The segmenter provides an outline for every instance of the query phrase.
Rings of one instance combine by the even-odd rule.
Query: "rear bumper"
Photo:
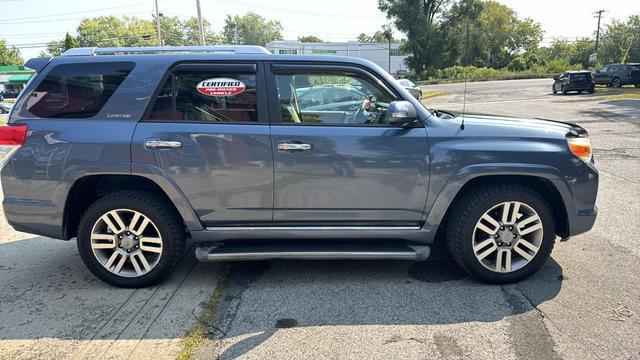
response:
[[[566,86],[566,89],[569,91],[587,91],[594,90],[595,86],[595,84],[570,84]]]

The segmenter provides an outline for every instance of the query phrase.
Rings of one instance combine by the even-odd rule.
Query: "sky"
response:
[[[269,19],[279,20],[284,27],[283,35],[285,39],[295,39],[299,36],[313,34],[327,41],[342,41],[353,40],[362,32],[371,34],[388,22],[384,14],[377,9],[377,0],[201,0],[202,14],[211,24],[214,31],[221,32],[226,15],[235,15],[253,11]],[[154,0],[110,0],[106,1],[86,0],[0,0],[0,38],[20,48],[23,58],[27,59],[38,55],[48,41],[62,39],[67,31],[73,34],[81,18],[105,15],[130,15],[151,20],[154,9]],[[593,35],[597,22],[592,12],[601,9],[607,10],[603,18],[603,24],[608,24],[614,19],[624,19],[631,14],[640,14],[640,0],[611,0],[605,1],[585,0],[497,0],[516,10],[521,17],[530,17],[541,23],[545,32],[543,43],[547,43],[558,37],[573,39]],[[196,0],[159,0],[159,10],[166,15],[186,18],[196,15]]]

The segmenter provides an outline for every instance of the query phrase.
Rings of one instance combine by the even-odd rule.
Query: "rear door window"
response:
[[[174,71],[160,90],[152,107],[146,118],[148,120],[170,120],[179,121],[251,123],[258,122],[257,95],[257,81],[255,73],[243,73],[206,70],[199,71]]]
[[[25,108],[32,114],[41,118],[89,118],[94,116],[98,113],[127,77],[134,67],[134,62],[112,62],[110,63],[97,63],[65,64],[56,66],[47,74],[45,78],[29,96]]]

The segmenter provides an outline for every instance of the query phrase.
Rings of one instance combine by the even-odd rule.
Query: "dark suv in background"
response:
[[[0,145],[11,147],[12,152],[1,172],[6,220],[17,230],[60,239],[77,239],[80,256],[90,271],[103,280],[119,286],[132,287],[151,285],[167,275],[183,254],[188,237],[196,244],[195,256],[202,261],[274,259],[426,259],[436,238],[444,240],[456,262],[477,279],[497,283],[519,281],[540,269],[549,257],[557,237],[564,239],[589,231],[595,222],[598,179],[587,131],[576,125],[552,121],[468,115],[462,119],[443,112],[430,111],[379,66],[363,59],[333,56],[275,55],[260,47],[218,46],[209,47],[73,49],[56,58],[36,58],[26,64],[38,72],[14,104],[7,126],[0,127]],[[346,93],[333,97],[324,92],[337,89]],[[318,102],[305,98],[313,90]]]
[[[589,92],[590,94],[594,93],[595,84],[592,81],[591,73],[588,71],[569,71],[554,77],[554,82],[552,86],[552,90],[553,94],[560,92],[564,95],[571,91],[576,91],[581,94],[584,91]]]
[[[609,87],[619,88],[625,85],[633,85],[638,88],[640,88],[640,64],[636,63],[629,63],[627,64],[609,64],[604,66],[601,70],[597,71],[592,74],[594,83],[600,85],[606,85]]]

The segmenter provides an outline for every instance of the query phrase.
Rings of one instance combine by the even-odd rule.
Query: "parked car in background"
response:
[[[421,88],[417,87],[413,82],[407,79],[401,79],[397,81],[407,90],[417,99],[420,100],[422,97],[422,92]]]
[[[552,91],[554,95],[560,92],[564,95],[572,91],[576,91],[579,93],[586,91],[592,94],[594,91],[595,85],[592,80],[591,73],[588,71],[584,70],[582,71],[568,71],[554,77],[554,82],[552,86]]]
[[[16,99],[19,94],[19,92],[7,91],[3,91],[1,92],[0,93],[0,97],[1,95],[3,99]]]
[[[508,283],[524,279],[545,266],[557,237],[564,239],[591,230],[597,215],[598,171],[594,164],[588,132],[578,125],[554,121],[471,115],[462,119],[444,111],[430,111],[382,68],[364,59],[325,55],[276,55],[259,46],[218,46],[206,47],[74,48],[55,58],[34,58],[26,64],[38,73],[15,103],[6,126],[0,126],[0,147],[10,147],[8,159],[0,171],[5,218],[16,230],[65,240],[76,239],[79,253],[89,270],[105,282],[124,287],[147,286],[162,280],[181,259],[189,237],[195,244],[195,257],[201,261],[225,261],[279,259],[363,259],[426,260],[437,237],[445,240],[455,261],[475,278],[492,283]],[[323,98],[324,103],[302,107],[299,100],[314,89],[346,90],[345,97],[361,93],[365,98]]]
[[[5,114],[9,113],[11,108],[8,104],[2,103],[0,103],[0,114]]]
[[[594,83],[600,85],[605,85],[609,87],[619,88],[625,85],[633,85],[636,87],[640,87],[640,64],[636,63],[630,63],[628,64],[610,64],[606,65],[601,69],[591,74],[592,75]]]
[[[368,95],[351,84],[326,84],[302,88],[297,88],[296,93],[299,107],[302,110],[309,108],[318,107],[329,104],[333,106],[337,103],[345,103],[345,107],[351,105],[360,106],[362,102],[368,98]]]

